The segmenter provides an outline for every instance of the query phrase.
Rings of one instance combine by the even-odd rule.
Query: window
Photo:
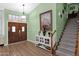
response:
[[[14,26],[12,26],[12,32],[16,32],[16,27]]]
[[[9,22],[26,22],[26,16],[23,16],[22,18],[22,16],[9,14],[8,18]]]
[[[25,31],[25,27],[23,25],[22,30],[23,33]]]

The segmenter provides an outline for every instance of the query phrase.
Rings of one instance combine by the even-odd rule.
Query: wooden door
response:
[[[9,22],[8,25],[8,43],[12,43],[22,41],[27,39],[27,33],[26,35],[27,31],[26,24],[24,23],[19,23]]]
[[[26,40],[27,36],[26,32],[27,34],[27,25],[24,23],[20,23],[19,26],[19,40],[21,41]]]
[[[8,25],[8,40],[9,38],[8,43],[13,43],[18,41],[18,24],[17,23],[9,22]]]

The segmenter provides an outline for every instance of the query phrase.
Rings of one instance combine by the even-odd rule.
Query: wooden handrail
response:
[[[55,29],[52,35],[52,38],[53,36],[56,32],[56,31]]]
[[[54,51],[55,50],[57,46],[56,42],[53,47],[54,49],[55,47]],[[53,34],[54,35],[56,31],[56,29]]]
[[[54,56],[55,54],[55,48],[56,44],[53,46],[52,47],[53,43],[52,39],[54,35],[56,32],[56,31],[55,29],[53,33],[50,34],[52,34],[51,39],[51,52]]]

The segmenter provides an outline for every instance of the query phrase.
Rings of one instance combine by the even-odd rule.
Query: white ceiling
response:
[[[15,11],[23,12],[23,6],[22,5],[24,4],[20,3],[0,3],[0,9],[4,9],[4,8]],[[24,5],[24,12],[27,13],[31,12],[35,7],[39,5],[39,3],[24,3],[25,7]]]

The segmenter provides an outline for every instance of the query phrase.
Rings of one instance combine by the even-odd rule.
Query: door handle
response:
[[[20,34],[20,29],[19,32]]]

